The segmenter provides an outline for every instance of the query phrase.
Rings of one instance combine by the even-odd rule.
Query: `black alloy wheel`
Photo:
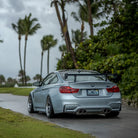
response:
[[[48,118],[50,118],[54,117],[54,113],[52,103],[50,97],[48,96],[46,103],[46,114]]]
[[[29,95],[28,100],[27,109],[28,107],[28,112],[30,113],[34,113],[33,104],[31,95]]]

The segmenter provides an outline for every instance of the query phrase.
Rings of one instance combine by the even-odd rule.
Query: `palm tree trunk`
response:
[[[43,62],[43,52],[42,50],[41,57],[41,63],[40,76],[40,81],[42,81],[42,74]]]
[[[74,50],[73,50],[70,38],[69,31],[68,33],[68,28],[67,19],[65,17],[65,9],[64,8],[65,6],[63,1],[62,5],[62,9],[61,7],[62,12],[63,24],[63,30],[65,35],[65,39],[67,40],[68,47],[71,54],[72,58],[75,68],[79,68],[78,67],[75,55]]]
[[[47,62],[47,74],[49,74],[49,56],[50,50],[48,49]]]
[[[62,6],[61,11],[62,9],[62,15],[63,21],[62,21],[58,7],[57,2],[56,0],[55,0],[54,4],[56,11],[57,16],[61,27],[62,32],[64,36],[67,47],[67,52],[70,52],[72,57],[72,58],[75,68],[79,68],[78,67],[75,55],[74,51],[73,51],[71,43],[69,34],[68,30],[67,21],[66,22],[64,11],[65,13],[64,7],[64,3],[62,0],[63,3],[61,4]]]
[[[83,38],[84,26],[84,21],[82,21],[81,26],[81,42],[83,42]]]
[[[68,40],[70,51],[73,62],[76,69],[80,68],[78,67],[75,55],[74,51],[71,45],[70,37],[68,32],[67,30],[66,37]]]
[[[115,2],[112,3],[113,6],[114,14],[117,15],[117,7]]]
[[[22,65],[21,52],[21,35],[19,33],[19,39],[18,37],[19,41],[19,55],[20,67],[21,71],[23,71]],[[22,85],[24,83],[23,76],[23,74],[21,74],[22,76],[21,75],[22,79]]]
[[[88,16],[89,20],[88,18],[90,29],[90,33],[92,37],[94,35],[93,26],[93,20],[91,10],[91,1],[89,0],[87,0],[88,12]]]
[[[24,53],[24,82],[26,86],[26,52],[27,44],[27,40],[28,36],[26,34],[25,38],[25,42]]]
[[[56,11],[56,12],[58,19],[61,29],[63,36],[64,34],[66,44],[67,46],[67,52],[69,52],[69,48],[67,40],[64,33],[64,27],[60,14],[58,6],[56,1],[55,0],[54,4]]]
[[[62,17],[62,23],[63,21],[62,25],[63,24],[62,28],[63,32],[62,32],[65,38],[66,43],[67,47],[67,51],[70,52],[70,48],[73,46],[71,46],[70,37],[68,31],[68,27],[66,18],[65,17],[65,7],[64,3],[66,2],[62,1],[61,5]]]

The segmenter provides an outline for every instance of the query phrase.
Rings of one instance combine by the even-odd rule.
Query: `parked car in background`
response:
[[[43,81],[39,82],[35,82],[34,85],[38,87],[31,92],[30,93],[28,97],[28,112],[31,113],[38,111],[45,112],[48,118],[52,118],[55,114],[64,113],[70,113],[79,115],[92,114],[105,114],[105,116],[110,117],[114,117],[118,116],[120,111],[121,111],[121,94],[119,89],[117,85],[107,79],[107,74],[101,74],[95,71],[81,70],[61,70],[50,73],[46,76]]]

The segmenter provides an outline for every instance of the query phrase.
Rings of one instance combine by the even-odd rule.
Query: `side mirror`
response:
[[[34,82],[33,85],[34,86],[40,87],[42,84],[42,82],[40,81],[36,82]]]

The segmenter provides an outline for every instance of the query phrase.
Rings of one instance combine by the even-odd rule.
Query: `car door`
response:
[[[41,104],[43,109],[44,108],[45,108],[47,96],[52,92],[53,92],[52,88],[54,88],[56,83],[57,83],[58,79],[57,75],[55,73],[51,73],[53,74],[50,74],[49,78],[45,80],[44,81],[43,83],[44,85],[42,89],[41,96],[42,101],[41,99],[42,103]]]
[[[34,99],[35,107],[38,108],[42,108],[40,109],[44,108],[45,99],[46,99],[48,92],[49,91],[48,88],[49,83],[53,75],[51,74],[50,74],[43,80],[42,85],[42,86],[37,89],[34,94]]]

